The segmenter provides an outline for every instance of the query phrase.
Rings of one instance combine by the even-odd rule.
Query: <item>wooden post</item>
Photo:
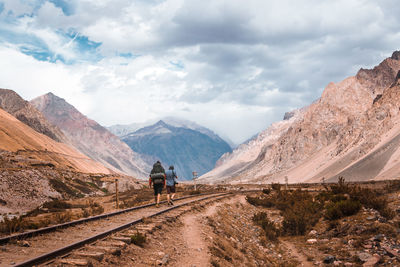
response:
[[[287,192],[288,188],[288,176],[285,176],[285,189]]]
[[[198,176],[197,177],[197,172],[195,171],[192,172],[194,184],[194,191],[198,190],[197,189],[196,184],[196,180]]]
[[[116,197],[116,209],[119,209],[119,202],[118,187],[118,179],[115,179],[115,183]]]

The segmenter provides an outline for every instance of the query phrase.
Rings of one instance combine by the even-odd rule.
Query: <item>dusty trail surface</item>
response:
[[[205,239],[205,219],[209,216],[213,216],[218,208],[223,204],[227,204],[229,205],[237,201],[238,201],[238,196],[234,198],[228,199],[222,201],[218,203],[215,203],[208,207],[201,213],[192,213],[185,215],[182,219],[183,225],[180,230],[182,234],[183,240],[185,240],[185,245],[183,249],[182,254],[177,260],[176,266],[197,266],[195,267],[204,266],[210,266],[210,254],[207,241]]]
[[[121,257],[115,257],[107,261],[113,265],[138,266],[176,266],[191,267],[218,266],[222,267],[239,266],[298,266],[300,261],[304,260],[289,253],[287,247],[279,242],[273,243],[263,239],[263,230],[252,222],[253,215],[262,210],[247,203],[244,195],[234,195],[218,201],[206,204],[196,205],[173,221],[165,222],[161,227],[147,235],[147,241],[143,248],[133,245],[126,250]]]

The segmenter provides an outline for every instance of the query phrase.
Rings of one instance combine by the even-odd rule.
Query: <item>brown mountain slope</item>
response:
[[[23,153],[28,151],[31,156],[31,158],[40,161],[44,161],[52,164],[57,167],[66,168],[81,172],[90,173],[110,173],[110,171],[101,164],[90,159],[86,156],[80,153],[71,147],[65,144],[56,142],[48,137],[37,132],[28,126],[24,124],[8,113],[1,109],[0,110],[0,150]]]
[[[110,170],[105,167],[101,164],[90,159],[73,148],[68,145],[57,142],[47,136],[37,132],[0,108],[0,214],[20,212],[27,211],[35,208],[44,202],[56,198],[65,198],[81,196],[88,194],[102,194],[104,193],[99,186],[107,186],[99,182],[97,187],[93,187],[85,182],[91,182],[92,184],[102,177],[110,174]]]
[[[139,155],[131,150],[128,145],[123,142],[117,137],[96,122],[86,117],[71,105],[67,103],[64,99],[58,97],[51,93],[49,93],[30,101],[50,122],[59,127],[77,149],[86,155],[100,162],[115,171],[120,172],[136,177],[142,178],[147,176],[151,167],[141,159]]]
[[[230,176],[233,181],[260,182],[268,182],[275,181],[284,182],[287,178],[291,183],[308,181],[335,180],[340,174],[349,180],[390,179],[396,178],[397,168],[397,162],[393,158],[395,154],[400,155],[398,148],[399,141],[397,137],[400,132],[396,130],[396,125],[399,118],[398,113],[398,104],[400,100],[397,86],[400,67],[400,52],[394,52],[392,56],[386,59],[372,70],[361,69],[356,76],[348,78],[338,83],[330,83],[325,89],[320,99],[309,106],[297,121],[292,124],[271,147],[260,149],[263,153],[262,158],[253,164],[239,175],[234,174]]]
[[[51,138],[56,141],[61,142],[68,143],[67,139],[61,131],[61,130],[49,123],[39,111],[35,108],[27,101],[22,98],[15,92],[11,90],[5,89],[0,89],[0,108],[1,108],[15,117],[35,130]]]

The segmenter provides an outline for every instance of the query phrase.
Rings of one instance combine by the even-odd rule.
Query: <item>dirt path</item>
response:
[[[300,252],[299,252],[295,246],[295,245],[288,241],[284,240],[279,240],[283,243],[282,244],[286,246],[288,251],[290,251],[290,254],[294,257],[300,262],[300,266],[311,267],[313,266],[313,264],[307,260],[306,256]]]
[[[210,266],[210,255],[208,249],[208,244],[204,239],[203,232],[203,228],[205,223],[205,219],[207,216],[211,216],[215,213],[218,206],[228,203],[230,204],[238,200],[238,196],[214,204],[206,208],[204,212],[200,213],[188,214],[182,218],[183,226],[181,232],[185,241],[185,246],[180,258],[178,258],[176,266],[189,267],[197,267]]]

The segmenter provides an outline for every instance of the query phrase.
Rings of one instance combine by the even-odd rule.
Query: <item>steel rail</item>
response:
[[[66,254],[73,250],[81,247],[87,244],[93,243],[95,241],[103,238],[111,234],[122,230],[128,228],[133,225],[137,224],[143,221],[143,219],[138,219],[130,222],[107,231],[101,233],[66,246],[50,252],[28,260],[24,262],[12,265],[18,267],[23,267],[37,265],[48,261],[55,258]],[[171,210],[179,208],[199,201],[206,200],[212,198],[225,197],[233,193],[218,193],[220,194],[215,194],[200,199],[196,199],[191,201],[173,206],[164,210],[159,211],[150,215],[146,218],[151,218],[167,212]]]
[[[118,211],[108,213],[89,217],[76,220],[64,223],[46,227],[34,230],[7,236],[0,238],[0,245],[5,244],[15,239],[19,240],[28,238],[37,235],[54,231],[63,228],[65,228],[79,224],[85,223],[91,221],[98,220],[122,214],[128,212],[149,207],[151,206],[155,206],[155,203],[150,203],[148,204],[142,205],[129,208]],[[180,200],[184,200],[184,199],[213,194],[216,193],[204,193],[202,194],[190,195],[175,199],[175,201]],[[163,201],[159,203],[162,204],[168,201]]]

